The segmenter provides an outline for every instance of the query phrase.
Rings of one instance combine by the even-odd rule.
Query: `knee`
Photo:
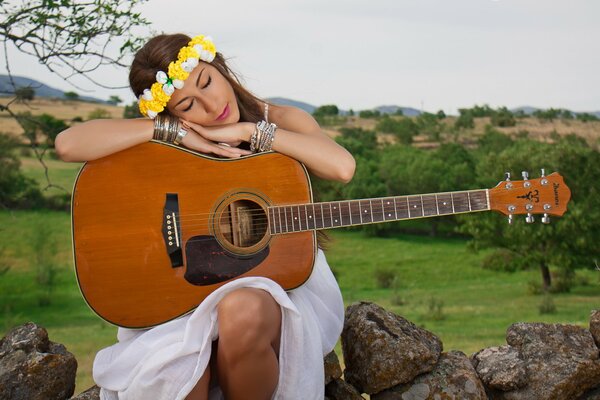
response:
[[[217,308],[218,312],[219,342],[232,346],[243,351],[250,349],[259,349],[266,346],[270,346],[277,341],[280,333],[281,317],[280,307],[270,294],[260,289],[242,288],[229,293],[220,301]]]

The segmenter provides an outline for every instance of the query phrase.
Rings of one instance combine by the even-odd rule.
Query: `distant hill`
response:
[[[16,76],[13,75],[13,81],[17,87],[30,87],[34,89],[36,97],[42,97],[64,99],[64,91],[48,86],[36,80],[24,77]],[[6,75],[0,75],[0,95],[10,95],[14,93],[14,88],[9,77]],[[100,103],[107,103],[107,101],[92,97],[80,95],[79,99],[85,101]]]
[[[404,116],[411,117],[417,116],[421,114],[421,111],[418,110],[413,108],[407,107],[402,107],[394,105],[386,105],[384,106],[380,106],[373,109],[373,110],[377,110],[381,113],[384,114],[395,114],[399,108],[400,109],[401,109]]]
[[[526,115],[531,115],[535,112],[542,109],[530,106],[523,106],[515,108],[509,110],[514,113],[515,112],[524,111],[522,112]],[[577,114],[581,114],[585,113],[593,115],[599,118],[600,118],[600,111],[573,111],[573,113]]]
[[[272,97],[265,99],[268,101],[278,105],[287,105],[296,107],[302,109],[307,112],[311,114],[314,112],[317,107],[310,104],[290,99],[279,97]]]

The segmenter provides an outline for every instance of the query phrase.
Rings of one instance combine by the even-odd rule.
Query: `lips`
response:
[[[230,111],[228,103],[225,107],[225,108],[221,114],[221,115],[218,116],[216,120],[219,121],[223,120],[224,119],[228,116]]]

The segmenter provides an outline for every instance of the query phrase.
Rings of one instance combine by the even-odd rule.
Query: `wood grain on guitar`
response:
[[[502,182],[492,189],[313,203],[310,181],[305,166],[290,158],[274,152],[253,155],[237,159],[217,159],[166,144],[151,142],[84,164],[77,178],[72,198],[72,224],[74,259],[79,286],[87,303],[100,317],[113,324],[129,328],[148,328],[191,312],[212,292],[233,279],[255,276],[271,278],[287,290],[301,286],[311,274],[316,254],[316,230],[435,216],[494,210],[510,215],[525,214],[563,215],[571,194],[560,175],[555,173],[538,179]]]

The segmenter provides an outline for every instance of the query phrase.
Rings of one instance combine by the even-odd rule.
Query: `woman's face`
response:
[[[167,104],[167,108],[171,114],[182,119],[205,126],[215,126],[239,122],[240,115],[235,94],[231,85],[215,67],[210,64],[201,61],[198,65],[190,74],[186,80],[182,89],[176,89]]]

